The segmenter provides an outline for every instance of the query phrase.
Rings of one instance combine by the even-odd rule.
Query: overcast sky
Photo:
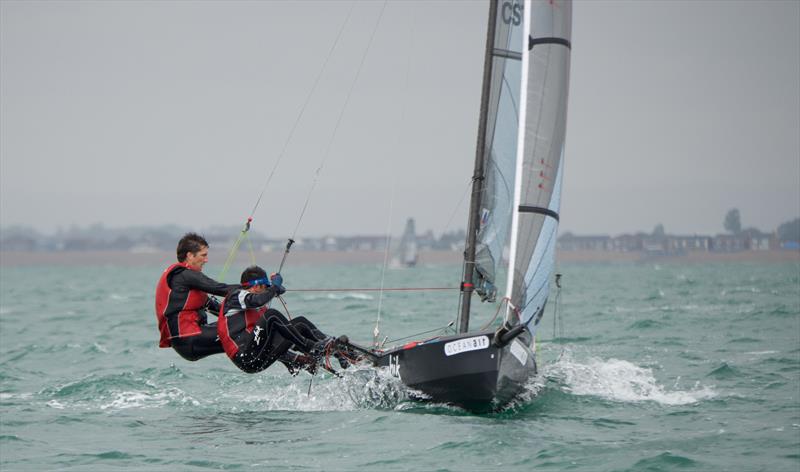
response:
[[[29,225],[46,232],[98,222],[110,227],[175,223],[199,229],[245,221],[286,143],[288,147],[255,215],[254,228],[273,237],[287,237],[293,232],[321,162],[321,169],[298,235],[400,233],[407,217],[416,217],[418,230],[451,230],[466,227],[467,191],[474,155],[487,8],[486,1],[388,2],[357,80],[355,74],[385,3],[357,2],[291,140],[287,139],[353,2],[226,2],[204,1],[147,2],[1,1],[0,11],[0,225]],[[796,1],[597,1],[575,1],[573,12],[573,48],[561,230],[587,234],[648,231],[661,222],[669,233],[718,233],[729,208],[740,208],[743,225],[769,230],[800,215],[800,3]]]

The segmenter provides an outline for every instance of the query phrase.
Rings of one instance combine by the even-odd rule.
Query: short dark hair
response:
[[[264,269],[256,265],[247,268],[242,272],[241,276],[240,283],[244,284],[246,282],[257,279],[266,278],[267,275]]]
[[[199,252],[204,247],[209,247],[208,242],[201,236],[195,233],[191,232],[185,234],[178,243],[177,250],[177,260],[180,262],[184,262],[188,253],[190,252],[194,254]]]

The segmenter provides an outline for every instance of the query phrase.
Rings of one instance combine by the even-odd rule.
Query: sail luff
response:
[[[481,100],[475,162],[472,183],[472,191],[467,232],[467,237],[464,254],[464,263],[461,290],[461,304],[458,327],[458,332],[467,332],[469,328],[469,320],[471,297],[473,292],[477,233],[479,228],[481,195],[483,190],[484,172],[484,165],[486,150],[486,144],[487,119],[490,93],[494,43],[498,4],[498,0],[489,0],[489,9],[486,48],[485,54]]]

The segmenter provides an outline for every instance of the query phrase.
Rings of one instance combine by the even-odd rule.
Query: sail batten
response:
[[[500,57],[517,60],[522,61],[522,54],[519,52],[496,48],[492,51],[494,56]]]

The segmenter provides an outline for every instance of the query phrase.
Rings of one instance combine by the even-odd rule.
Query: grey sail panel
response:
[[[555,246],[557,233],[563,166],[562,158],[565,138],[570,59],[571,3],[564,1],[532,1],[530,11],[530,35],[528,43],[527,70],[525,87],[524,134],[520,156],[518,202],[516,206],[516,227],[511,229],[517,239],[512,245],[513,268],[510,272],[511,289],[509,295],[512,303],[519,311],[523,322],[529,322],[545,305],[555,264]]]
[[[523,45],[523,4],[521,0],[500,2],[494,40],[492,68],[486,131],[486,142],[483,190],[480,206],[480,222],[477,239],[476,256],[477,277],[476,290],[483,300],[494,301],[499,276],[506,271],[507,259],[504,255],[509,243],[514,194],[521,86],[521,73]]]

